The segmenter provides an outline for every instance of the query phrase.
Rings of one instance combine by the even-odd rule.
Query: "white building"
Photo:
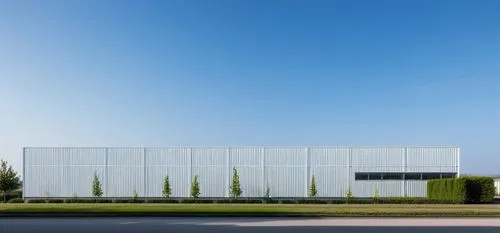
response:
[[[272,197],[298,198],[307,196],[311,178],[314,174],[319,197],[343,197],[349,189],[355,197],[372,197],[376,190],[381,197],[397,196],[426,197],[426,180],[459,176],[459,148],[453,147],[174,147],[168,148],[24,148],[23,154],[24,162],[24,198],[57,197],[91,197],[92,175],[97,174],[101,181],[105,197],[131,197],[134,191],[141,197],[161,197],[163,181],[167,174],[170,178],[173,197],[188,197],[193,176],[198,175],[201,189],[201,197],[228,197],[233,166],[238,171],[243,192],[243,197],[262,197],[269,186]]]

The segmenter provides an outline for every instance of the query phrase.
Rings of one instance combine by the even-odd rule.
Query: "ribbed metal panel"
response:
[[[263,170],[261,154],[261,150],[258,148],[230,148],[229,151],[230,159],[229,157],[230,165],[230,183],[232,180],[232,167],[236,168],[239,176],[241,188],[243,189],[242,197],[261,197],[265,191],[263,188],[262,181],[264,179],[263,174]]]
[[[190,163],[189,159],[190,151],[188,148],[154,148],[146,150],[146,156],[147,194],[148,197],[160,197],[164,195],[162,193],[165,176],[169,176],[170,183],[172,192],[171,197],[185,197],[189,196],[190,175],[189,171]]]
[[[144,150],[140,148],[110,148],[108,152],[108,169],[107,173],[108,177],[107,183],[112,185],[107,188],[108,193],[104,193],[107,197],[133,197],[134,190],[139,196],[144,196],[144,157]]]
[[[192,178],[197,174],[200,186],[200,197],[225,197],[229,188],[227,181],[228,177],[227,173],[228,169],[227,158],[227,148],[192,148]]]
[[[265,191],[265,187],[270,187],[271,197],[305,197],[313,174],[316,178],[316,184],[319,197],[335,197],[344,196],[346,191],[350,189],[354,196],[371,197],[377,187],[381,196],[426,196],[426,181],[373,180],[369,181],[355,180],[355,172],[427,172],[438,173],[458,172],[459,164],[459,148],[381,148],[315,147],[311,148],[301,147],[229,147],[209,148],[196,148],[24,148],[24,198],[41,197],[70,197],[74,194],[81,197],[91,197],[92,177],[96,172],[103,183],[104,197],[131,197],[135,188],[139,197],[162,197],[163,180],[166,175],[170,176],[173,197],[189,197],[191,180],[194,175],[199,176],[202,197],[228,197],[233,166],[238,170],[244,197],[261,197]]]
[[[305,195],[307,182],[305,173],[307,164],[306,149],[304,148],[264,148],[265,164],[266,184],[268,184],[270,188],[270,192],[273,197],[301,197]]]
[[[349,158],[350,148],[311,148],[309,151],[309,164],[310,168],[308,177],[309,181],[308,188],[310,185],[310,180],[314,174],[315,178],[318,192],[318,196],[323,197],[342,197],[349,187],[346,179],[349,173]]]
[[[352,148],[352,166],[370,168],[376,167],[380,169],[385,169],[389,167],[399,167],[401,171],[404,163],[404,154],[405,156],[404,148]]]
[[[409,180],[407,181],[406,182],[406,188],[407,196],[410,197],[426,197],[427,195],[427,181],[415,181]]]
[[[59,150],[62,152],[63,162],[62,190],[61,196],[73,196],[73,195],[86,197],[87,196],[92,196],[92,185],[94,172],[97,174],[104,188],[105,184],[104,179],[105,181],[106,149],[98,148],[79,148],[75,149],[67,148]]]
[[[377,189],[380,197],[399,197],[404,195],[401,188],[403,184],[403,181],[358,181],[353,183],[351,191],[352,191],[353,196],[360,197],[373,197]]]
[[[420,167],[433,166],[447,166],[454,167],[458,166],[458,148],[407,148],[408,158],[407,162],[408,166]]]

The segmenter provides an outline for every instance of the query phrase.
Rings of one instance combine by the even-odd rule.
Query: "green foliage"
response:
[[[163,188],[162,192],[164,197],[167,198],[169,198],[172,192],[171,193],[171,188],[169,178],[169,176],[165,176],[164,181]]]
[[[74,199],[69,198],[67,199],[51,199],[47,200],[39,199],[30,199],[25,202],[30,203],[160,203],[183,204],[189,204],[193,203],[198,204],[262,204],[260,203],[269,204],[328,204],[332,205],[339,204],[345,204],[346,202],[345,198],[325,199],[312,199],[308,198],[300,199],[292,199],[264,200],[261,198],[256,198],[234,199],[230,198],[224,199],[185,198],[183,199],[167,199],[163,198],[153,199],[146,199],[148,200],[130,198],[124,199],[84,199],[86,198]],[[389,204],[460,204],[452,201],[425,198],[421,197],[417,198],[399,197],[381,197],[378,202],[380,205]],[[348,204],[364,204],[366,205],[375,203],[371,198],[351,198]],[[18,201],[23,199],[17,198]]]
[[[353,197],[352,191],[349,188],[346,192],[345,197],[345,203],[348,204],[352,203]]]
[[[201,193],[200,192],[199,182],[198,179],[198,175],[195,175],[195,176],[192,182],[191,189],[191,197],[196,198],[198,198]]]
[[[309,197],[316,197],[317,193],[315,178],[314,174],[311,179],[311,184],[309,190]]]
[[[242,190],[240,186],[239,176],[237,172],[236,168],[233,167],[233,171],[232,182],[230,186],[230,197],[235,198],[236,198],[240,197],[243,191]]]
[[[24,203],[24,200],[21,198],[12,198],[14,199],[10,199],[7,203]]]
[[[458,203],[493,203],[495,194],[494,179],[490,177],[468,176],[459,178],[441,179],[431,180],[427,182],[427,198]]]
[[[99,198],[103,195],[102,186],[101,188],[101,183],[97,174],[98,173],[94,173],[93,181],[92,186],[92,195],[95,197],[99,197]]]
[[[373,202],[374,204],[378,204],[379,202],[379,193],[378,189],[376,189],[373,197]]]
[[[266,190],[264,196],[264,198],[269,199],[271,198],[270,187],[268,186],[267,185]]]
[[[12,167],[12,166],[8,165],[7,161],[1,160],[0,161],[0,192],[2,193],[3,197],[3,201],[6,202],[7,200],[7,195],[12,191],[20,187],[20,179],[17,173]]]
[[[135,188],[134,189],[132,195],[132,199],[134,200],[138,200],[138,194]]]

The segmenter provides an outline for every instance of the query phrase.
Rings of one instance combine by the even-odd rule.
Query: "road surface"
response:
[[[167,232],[178,233],[212,232],[223,233],[248,233],[252,232],[265,233],[283,232],[290,233],[301,233],[305,232],[322,233],[330,232],[341,233],[472,233],[500,233],[500,218],[395,218],[273,218],[156,218],[144,217],[142,218],[20,218],[0,218],[0,232],[13,233],[29,233],[33,232],[40,233],[46,232],[91,233],[115,232],[122,233],[136,232],[143,233],[163,233]]]

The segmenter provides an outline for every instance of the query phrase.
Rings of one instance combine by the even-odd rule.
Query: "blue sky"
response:
[[[222,0],[206,1],[182,0],[160,1],[6,1],[0,2],[0,157],[8,160],[20,171],[22,163],[21,154],[22,146],[139,146],[312,145],[382,146],[387,145],[451,145],[462,147],[462,172],[483,173],[499,173],[497,159],[500,154],[500,16],[500,1],[429,0],[409,1],[374,1]]]

